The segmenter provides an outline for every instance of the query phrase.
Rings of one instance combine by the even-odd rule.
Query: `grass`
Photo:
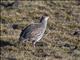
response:
[[[0,8],[1,13],[0,22],[0,52],[1,50],[0,55],[0,59],[3,60],[80,60],[80,33],[76,31],[80,31],[80,4],[79,2],[75,0],[76,1],[69,0],[71,1],[60,1],[62,0],[58,1],[27,1],[23,0],[25,1],[20,1],[17,8],[16,8],[15,4],[14,6],[10,6],[6,7],[1,5],[1,10]],[[35,48],[33,47],[31,42],[29,42],[25,45],[26,44],[18,44],[18,41],[17,43],[21,30],[23,29],[30,24],[31,24],[32,20],[34,22],[39,22],[40,17],[45,13],[47,13],[49,16],[50,17],[48,21],[48,25],[45,33],[43,37],[40,42],[37,43]],[[10,2],[10,3],[15,1],[6,0],[8,1],[1,0],[3,1],[1,2],[6,2],[4,3]],[[77,32],[78,33],[74,35],[75,32]]]

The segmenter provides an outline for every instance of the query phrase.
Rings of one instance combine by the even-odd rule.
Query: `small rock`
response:
[[[20,27],[16,24],[13,24],[12,27],[14,29],[18,29]]]
[[[64,46],[65,47],[70,47],[70,45],[66,43]]]
[[[75,35],[80,35],[80,31],[76,31],[72,34]]]

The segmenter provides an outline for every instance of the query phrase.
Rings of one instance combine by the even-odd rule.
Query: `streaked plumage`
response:
[[[33,45],[34,44],[41,39],[45,31],[47,25],[47,21],[49,17],[47,16],[42,16],[42,18],[41,18],[39,23],[35,23],[31,24],[28,26],[23,30],[22,31],[20,35],[20,36],[19,40],[23,42],[29,41],[33,41]]]

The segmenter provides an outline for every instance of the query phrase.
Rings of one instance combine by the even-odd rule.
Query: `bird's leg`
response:
[[[32,43],[35,44],[33,46],[35,47],[36,42]]]
[[[22,41],[22,45],[26,46],[26,41],[27,43],[26,39]]]
[[[33,40],[32,42],[33,46],[34,48],[37,41]]]
[[[22,43],[25,43],[26,41],[27,40],[23,40]]]

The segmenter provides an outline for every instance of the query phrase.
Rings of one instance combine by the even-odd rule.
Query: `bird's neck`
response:
[[[40,22],[45,29],[47,25],[47,20],[44,19]]]

